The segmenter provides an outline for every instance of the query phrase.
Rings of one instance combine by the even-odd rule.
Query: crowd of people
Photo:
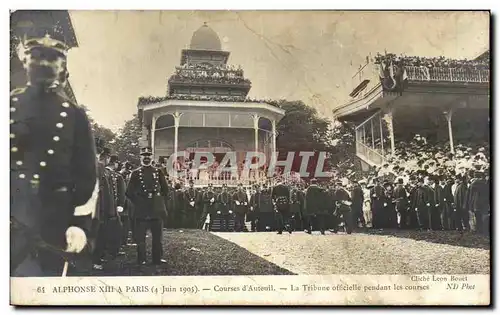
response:
[[[198,82],[216,84],[233,84],[237,85],[244,84],[251,84],[250,80],[244,78],[242,68],[237,69],[233,67],[226,65],[188,64],[187,64],[180,67],[176,67],[175,73],[169,78],[169,82]]]
[[[438,57],[428,57],[414,56],[398,55],[391,53],[382,54],[378,53],[374,58],[375,65],[383,63],[388,64],[399,64],[401,63],[405,66],[433,68],[457,68],[468,69],[489,70],[490,66],[489,60],[481,60],[453,59],[442,56]]]

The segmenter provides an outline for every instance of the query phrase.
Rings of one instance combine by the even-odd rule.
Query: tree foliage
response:
[[[118,156],[121,161],[129,161],[135,164],[139,164],[139,159],[140,147],[139,142],[141,135],[141,129],[139,121],[137,114],[135,114],[132,119],[126,121],[123,127],[119,131],[114,145],[113,150]]]
[[[353,167],[355,152],[355,139],[353,126],[346,123],[336,122],[333,123],[327,119],[320,117],[315,109],[307,105],[301,101],[280,101],[280,107],[285,110],[285,115],[279,123],[277,127],[278,134],[277,139],[277,148],[279,152],[279,160],[285,160],[287,156],[288,152],[295,152],[295,156],[292,170],[299,171],[302,159],[298,155],[299,152],[304,151],[315,152],[315,156],[310,158],[307,171],[312,175],[316,167],[317,160],[319,156],[319,152],[325,152],[328,157],[325,164],[324,171],[338,168]]]
[[[86,112],[93,133],[95,138],[99,138],[101,142],[102,143],[106,146],[111,148],[116,140],[116,136],[117,136],[112,130],[96,122],[91,115],[91,114],[87,107],[83,105],[81,105]]]

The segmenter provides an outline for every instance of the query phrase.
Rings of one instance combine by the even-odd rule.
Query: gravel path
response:
[[[230,241],[271,262],[286,269],[298,274],[456,274],[490,274],[490,261],[489,240],[485,238],[470,234],[461,234],[457,232],[425,232],[385,231],[377,233],[332,234],[320,235],[317,231],[311,235],[301,232],[279,235],[271,232],[249,233],[212,233],[218,236]]]

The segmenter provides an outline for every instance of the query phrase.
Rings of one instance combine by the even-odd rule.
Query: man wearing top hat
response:
[[[377,229],[381,227],[381,222],[383,207],[384,189],[380,183],[380,178],[373,178],[373,186],[370,190],[371,211],[372,213],[372,227]]]
[[[466,176],[458,174],[456,180],[456,187],[454,191],[454,201],[456,213],[456,226],[459,231],[466,230],[466,231],[470,230],[469,217],[469,212],[467,208],[467,197],[468,185]]]
[[[145,147],[140,150],[141,166],[132,172],[129,184],[127,188],[126,195],[133,202],[135,212],[134,216],[136,227],[137,255],[139,265],[146,265],[146,239],[147,229],[151,230],[152,236],[152,260],[154,264],[161,264],[166,262],[162,257],[163,223],[167,215],[167,211],[165,205],[165,197],[169,192],[168,186],[164,175],[162,171],[152,166],[152,151],[150,147]]]
[[[406,229],[410,227],[410,218],[408,209],[409,205],[408,195],[409,195],[406,189],[402,178],[398,178],[396,182],[396,186],[394,189],[393,196],[395,200],[395,210],[399,219],[399,227],[402,229]]]
[[[351,210],[352,201],[350,196],[346,189],[344,189],[342,181],[335,181],[335,188],[333,196],[333,199],[336,205],[336,209],[335,213],[338,218],[337,222],[343,222],[345,229],[348,234],[351,234],[354,228],[354,224],[353,220],[352,209]]]
[[[489,232],[489,225],[490,203],[490,191],[489,184],[484,178],[485,174],[477,169],[474,173],[474,178],[468,188],[467,195],[467,207],[469,211],[471,218],[475,219],[475,231],[479,233],[488,234]]]
[[[353,186],[351,191],[351,195],[352,203],[351,207],[353,215],[353,222],[355,226],[358,226],[358,223],[361,223],[363,227],[366,227],[366,223],[364,218],[363,211],[364,194],[360,184],[356,181],[353,181]]]
[[[126,198],[125,194],[126,188],[125,180],[119,171],[120,163],[117,155],[113,154],[110,156],[107,168],[110,170],[110,174],[111,184],[113,195],[114,206],[121,225],[114,227],[119,230],[121,236],[118,241],[119,241],[121,245],[125,244],[127,239],[128,233],[130,229],[130,221],[129,214],[126,207]]]
[[[259,201],[260,191],[260,187],[258,184],[254,185],[254,189],[250,198],[249,205],[250,205],[249,212],[247,215],[247,221],[250,221],[251,225],[251,231],[254,232],[257,230],[257,226],[259,218],[258,199]]]
[[[213,188],[213,184],[209,182],[207,189],[203,194],[202,200],[203,208],[203,212],[200,219],[199,224],[199,228],[203,228],[208,217],[210,217],[209,226],[208,228],[210,229],[211,222],[212,222],[217,210],[216,198],[217,196]]]
[[[320,230],[321,234],[325,234],[325,222],[323,214],[327,212],[328,207],[328,203],[327,192],[325,191],[317,185],[317,180],[313,178],[310,185],[307,189],[305,195],[305,199],[303,216],[305,232],[311,235],[314,225]]]
[[[10,95],[10,196],[11,204],[10,219],[11,241],[11,276],[52,276],[61,275],[65,261],[71,260],[76,257],[70,254],[82,253],[86,245],[91,228],[92,216],[95,212],[94,204],[86,206],[96,189],[96,169],[95,146],[89,121],[84,109],[71,101],[63,92],[68,76],[66,60],[67,47],[61,32],[53,28],[36,28],[27,33],[23,43],[24,50],[21,56],[28,80],[26,87],[13,90]]]
[[[274,204],[276,208],[276,219],[278,234],[282,234],[283,230],[286,229],[291,235],[292,231],[292,226],[290,222],[290,188],[283,183],[279,183],[273,187],[271,196]]]
[[[290,205],[291,223],[292,229],[298,231],[303,229],[302,219],[302,215],[304,200],[304,194],[302,190],[298,184],[292,188],[290,194]]]
[[[270,231],[274,229],[274,208],[272,202],[271,192],[267,185],[268,184],[263,184],[262,190],[260,192],[257,197],[258,218],[257,231]]]

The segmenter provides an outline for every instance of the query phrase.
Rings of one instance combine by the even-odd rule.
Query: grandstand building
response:
[[[350,94],[351,100],[333,111],[333,115],[339,120],[353,123],[356,127],[356,154],[361,162],[363,170],[368,171],[372,166],[381,166],[405,146],[399,145],[411,140],[417,134],[431,143],[444,143],[449,153],[455,153],[456,144],[473,145],[489,144],[489,118],[490,84],[489,50],[474,60],[453,60],[444,58],[398,57],[393,54],[378,55],[374,58],[368,57],[366,62],[353,77],[353,89]]]
[[[138,101],[138,114],[142,127],[142,144],[149,144],[152,148],[155,160],[166,158],[181,151],[190,153],[188,159],[192,159],[195,152],[211,152],[219,163],[228,151],[236,152],[238,163],[242,163],[248,151],[263,152],[268,159],[276,149],[276,125],[284,115],[284,111],[271,102],[251,100],[247,98],[251,85],[250,80],[245,79],[243,69],[228,64],[230,52],[222,50],[221,42],[215,31],[205,24],[195,31],[191,39],[189,48],[181,51],[180,65],[175,68],[175,72],[169,79],[165,96],[155,97],[140,97]]]

